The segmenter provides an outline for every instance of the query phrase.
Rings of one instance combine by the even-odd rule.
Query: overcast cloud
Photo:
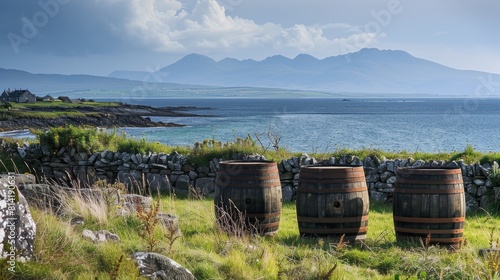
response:
[[[378,0],[374,1],[286,0],[265,1],[261,0],[68,0],[17,0],[0,2],[0,67],[47,73],[84,73],[105,75],[113,70],[143,70],[147,67],[163,67],[189,53],[200,53],[219,59],[226,57],[262,59],[278,53],[292,58],[300,53],[308,53],[319,58],[356,51],[364,47],[375,47],[387,49],[402,49],[414,55],[461,69],[475,69],[500,73],[499,37],[495,30],[500,24],[498,14],[500,6],[496,0],[471,1],[442,1]]]

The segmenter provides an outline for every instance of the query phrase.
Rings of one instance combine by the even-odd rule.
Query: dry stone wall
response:
[[[118,181],[124,183],[131,191],[142,193],[161,191],[172,191],[176,193],[186,193],[193,192],[198,195],[209,196],[213,195],[215,184],[215,177],[219,162],[226,159],[213,158],[204,166],[191,165],[188,161],[188,156],[179,154],[175,152],[168,154],[159,153],[137,154],[105,151],[97,152],[92,154],[82,153],[70,148],[62,148],[55,154],[50,154],[47,148],[35,144],[12,151],[14,155],[23,157],[25,161],[34,166],[39,166],[41,177],[54,181],[61,185],[72,186],[76,184],[83,187],[90,186],[98,180],[105,180],[111,183]],[[414,159],[380,159],[374,156],[361,159],[354,156],[347,156],[320,161],[303,153],[302,156],[285,159],[278,163],[284,201],[290,201],[294,200],[299,178],[300,166],[320,163],[331,164],[363,165],[371,200],[383,203],[390,203],[392,199],[397,168],[410,166],[417,167],[460,167],[462,171],[466,195],[467,209],[471,211],[476,210],[480,207],[487,209],[496,206],[500,199],[500,186],[496,186],[489,178],[493,165],[499,165],[495,162],[479,164],[466,164],[461,161],[456,162],[412,160]],[[261,160],[266,158],[259,155],[246,155],[238,154],[233,156],[231,160]]]

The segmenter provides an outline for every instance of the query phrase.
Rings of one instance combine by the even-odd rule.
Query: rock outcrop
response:
[[[31,215],[28,203],[22,194],[18,189],[15,183],[15,177],[12,175],[0,175],[0,258],[4,258],[11,262],[30,260],[33,258],[36,233],[36,225]]]
[[[91,231],[91,230],[86,229],[82,231],[82,236],[87,239],[95,243],[100,243],[112,241],[115,242],[119,242],[120,240],[119,236],[110,232],[106,230]]]
[[[188,270],[173,260],[163,255],[157,253],[145,252],[137,252],[132,254],[132,257],[138,266],[140,271],[140,275],[147,277],[150,279],[175,280],[192,280],[196,279],[192,273]]]

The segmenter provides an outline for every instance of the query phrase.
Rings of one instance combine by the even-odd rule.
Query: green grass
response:
[[[61,117],[74,117],[95,116],[99,116],[99,114],[94,112],[84,113],[79,110],[85,107],[110,107],[119,106],[120,104],[116,102],[83,102],[79,104],[77,103],[49,102],[37,102],[35,103],[10,103],[12,106],[12,110],[0,109],[0,120],[6,120],[10,118],[31,118],[54,119]],[[42,111],[36,111],[37,108],[41,108],[46,109],[51,108],[53,111],[46,112]]]
[[[369,217],[369,228],[366,240],[360,244],[340,244],[336,238],[307,238],[299,236],[294,203],[283,203],[279,233],[273,237],[248,236],[237,237],[226,234],[216,227],[212,199],[195,200],[170,196],[164,196],[161,201],[161,211],[178,215],[183,237],[175,242],[170,253],[166,249],[166,229],[160,228],[154,232],[160,243],[161,251],[193,272],[198,279],[499,279],[496,259],[480,257],[477,249],[490,247],[490,242],[500,236],[500,217],[479,212],[467,217],[464,234],[467,244],[455,252],[436,247],[425,248],[419,244],[399,243],[395,241],[391,205],[372,204]],[[110,279],[121,255],[125,256],[119,268],[118,279],[134,279],[138,273],[129,256],[132,252],[145,250],[146,245],[137,233],[141,223],[136,217],[124,217],[111,215],[106,219],[94,218],[110,211],[93,207],[93,211],[86,211],[72,205],[76,215],[80,211],[86,219],[86,226],[71,226],[68,222],[69,216],[57,217],[44,210],[32,210],[37,224],[36,260],[17,266],[16,278],[31,279],[39,278],[58,279]],[[94,230],[107,229],[118,234],[121,239],[121,243],[94,244],[80,237],[83,227]]]
[[[62,111],[46,112],[42,112],[20,111],[11,111],[10,113],[10,117],[17,118],[32,118],[51,119],[55,119],[61,117],[82,117],[86,116],[86,114],[75,110],[70,110],[68,111]]]
[[[44,108],[48,107],[63,108],[69,108],[90,107],[102,107],[117,106],[121,105],[117,102],[89,102],[75,103],[53,102],[46,102],[24,103],[17,103],[11,102],[13,103],[9,103],[12,105],[12,109],[30,109],[39,107]]]

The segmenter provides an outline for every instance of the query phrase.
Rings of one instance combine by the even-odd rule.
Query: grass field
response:
[[[392,209],[390,205],[371,205],[367,238],[362,244],[339,243],[339,239],[321,238],[307,238],[299,236],[294,203],[284,203],[282,212],[279,233],[273,237],[248,236],[238,237],[228,234],[216,227],[213,203],[212,199],[191,199],[166,196],[161,199],[161,211],[178,215],[183,236],[169,245],[168,231],[160,226],[155,228],[153,238],[159,242],[155,251],[165,254],[190,270],[199,279],[497,279],[500,271],[500,255],[494,254],[488,257],[478,256],[478,249],[491,247],[499,236],[498,226],[500,222],[499,217],[480,212],[469,215],[465,224],[464,243],[461,249],[454,251],[418,243],[396,243],[392,221]],[[134,216],[125,217],[112,214],[114,209],[108,209],[105,203],[94,203],[90,206],[77,198],[68,204],[71,215],[57,217],[42,209],[32,211],[37,224],[37,236],[35,261],[17,264],[15,276],[4,270],[0,274],[5,279],[67,279],[137,279],[138,272],[129,256],[133,252],[146,250],[148,244],[138,234],[144,229],[142,220]],[[122,242],[116,243],[94,244],[80,236],[84,228],[95,230],[106,229],[119,235]],[[82,215],[85,219],[85,226],[71,226],[68,221],[72,215]],[[124,255],[122,262],[117,261]]]
[[[468,214],[465,225],[463,246],[456,252],[418,242],[412,244],[396,242],[392,217],[391,205],[372,204],[369,216],[369,228],[366,240],[359,244],[347,244],[332,238],[307,238],[299,236],[294,203],[283,203],[279,233],[273,237],[227,235],[216,226],[213,201],[209,199],[194,199],[165,195],[161,199],[161,211],[178,215],[183,236],[176,240],[168,238],[169,231],[158,224],[144,237],[145,222],[137,216],[122,217],[114,214],[120,205],[110,205],[98,199],[90,202],[74,197],[70,198],[65,205],[65,216],[55,216],[47,209],[31,209],[37,225],[37,237],[34,261],[16,264],[16,273],[12,274],[6,270],[6,261],[0,261],[0,279],[138,279],[138,271],[129,256],[134,252],[147,250],[149,241],[156,243],[155,250],[172,258],[193,272],[198,279],[500,279],[500,252],[483,257],[479,255],[478,249],[497,247],[499,236],[500,214],[481,211]],[[68,139],[78,139],[82,149],[98,150],[103,147],[93,146],[115,138],[116,149],[132,150],[136,152],[155,151],[160,148],[174,149],[140,140],[127,142],[125,137],[100,134],[95,130],[68,127],[53,129],[45,135],[56,146],[65,146]],[[438,155],[405,153],[393,154],[376,150],[339,150],[332,154],[318,155],[318,158],[351,154],[359,156],[375,155],[380,158],[403,158],[407,157],[454,160],[462,159],[467,162],[498,160],[499,153],[482,154],[467,146],[464,151]],[[222,143],[212,139],[197,144],[182,152],[203,163],[214,157],[239,152],[246,153],[261,152],[253,139],[238,139],[233,143]],[[81,237],[83,229],[99,230],[105,229],[117,234],[122,240],[118,243],[95,244]],[[266,157],[278,161],[293,155],[285,151],[268,151]],[[70,226],[69,220],[76,215],[84,217],[85,225]],[[11,162],[14,167],[24,168],[22,163]],[[7,155],[0,163],[10,161]],[[6,165],[7,170],[16,170]]]
[[[0,109],[0,120],[8,120],[14,118],[21,118],[25,119],[29,118],[50,119],[56,119],[60,117],[72,117],[99,116],[99,113],[89,112],[85,113],[78,110],[85,107],[110,107],[119,106],[119,103],[113,102],[90,102],[74,103],[52,102],[37,102],[35,103],[10,103],[12,107],[10,110],[4,109]]]
[[[61,108],[76,108],[85,106],[94,107],[100,107],[119,106],[119,103],[115,102],[93,102],[95,101],[89,102],[89,101],[78,103],[67,103],[56,101],[58,102],[46,102],[24,103],[9,103],[12,105],[12,109],[30,109],[38,107],[44,108],[48,107]]]

